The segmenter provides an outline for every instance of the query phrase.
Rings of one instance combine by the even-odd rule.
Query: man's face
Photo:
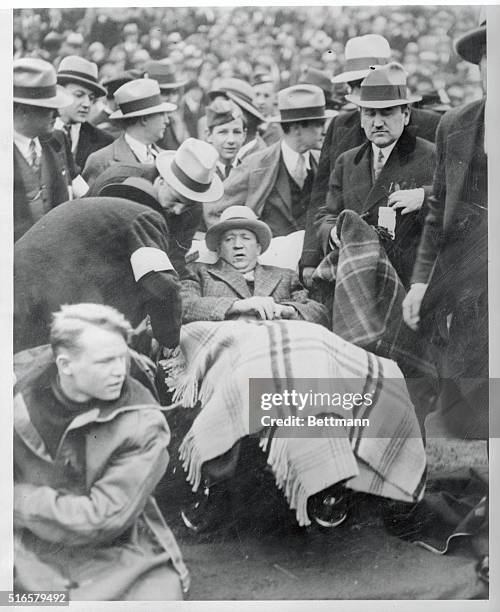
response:
[[[325,134],[325,120],[319,120],[312,122],[305,126],[301,125],[298,126],[298,146],[300,149],[299,153],[304,153],[309,150],[314,149],[321,149]]]
[[[165,129],[169,122],[167,113],[162,112],[160,113],[155,113],[150,115],[146,115],[143,119],[143,123],[145,130],[145,136],[149,144],[155,143],[163,137]]]
[[[61,117],[66,124],[75,123],[81,123],[87,121],[89,113],[94,102],[95,98],[95,94],[89,89],[81,85],[73,83],[68,83],[65,88],[73,97],[73,103],[69,106],[61,109],[60,113]]]
[[[155,185],[157,192],[157,197],[164,211],[168,215],[180,215],[189,206],[193,204],[193,201],[180,194],[168,184],[164,178],[160,176],[155,180]]]
[[[235,158],[246,138],[246,130],[243,125],[243,121],[240,117],[230,122],[214,127],[207,137],[207,141],[212,144],[219,154],[220,161],[226,164],[232,162]]]
[[[67,361],[64,372],[69,378],[73,391],[80,397],[80,401],[87,401],[93,398],[106,401],[114,400],[119,397],[127,374],[129,352],[127,344],[124,339],[119,333],[95,326],[89,325],[83,332],[78,340],[79,350],[66,352]]]
[[[34,138],[48,135],[52,133],[57,113],[55,109],[31,106],[25,106],[25,119],[26,135]]]
[[[397,141],[401,135],[405,126],[409,123],[410,111],[408,107],[397,106],[381,109],[361,108],[361,125],[365,132],[367,139],[380,148],[386,147]]]
[[[222,259],[242,273],[253,270],[256,266],[258,257],[261,252],[261,247],[254,233],[246,229],[233,229],[225,231],[222,236],[219,244],[218,253],[219,258]]]
[[[276,95],[273,83],[262,83],[253,87],[254,93],[254,99],[253,101],[255,106],[265,117],[270,116],[273,114],[276,99]]]

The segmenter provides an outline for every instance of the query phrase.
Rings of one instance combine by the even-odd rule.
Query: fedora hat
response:
[[[287,123],[292,122],[318,119],[319,120],[333,116],[332,112],[325,109],[326,104],[324,92],[320,87],[308,84],[300,84],[289,87],[278,92],[278,104],[279,116],[272,117],[267,121],[274,122]]]
[[[339,104],[339,100],[335,100],[333,96],[333,85],[331,79],[326,72],[320,70],[313,67],[308,67],[299,80],[299,83],[315,85],[323,90],[325,97],[325,103],[326,109],[332,109]]]
[[[44,60],[36,58],[21,58],[13,62],[13,102],[33,106],[48,108],[60,108],[71,105],[73,101],[73,96],[64,90],[64,88],[57,84],[57,79],[56,72],[52,65]]]
[[[179,89],[187,84],[188,79],[180,80],[176,78],[175,72],[170,62],[158,61],[150,61],[144,65],[144,77],[156,80],[159,84],[161,90],[174,90]]]
[[[96,64],[76,55],[71,55],[63,58],[60,63],[57,73],[57,82],[63,86],[68,83],[75,83],[81,85],[91,90],[98,97],[106,95],[106,89],[98,83],[98,69]]]
[[[359,95],[352,94],[344,96],[347,100],[360,107],[369,108],[387,108],[407,104],[411,104],[421,100],[423,96],[409,94],[407,86],[407,75],[402,65],[396,62],[392,62],[386,65],[371,67],[370,71],[366,78],[361,82],[361,90]]]
[[[366,35],[352,38],[347,41],[344,52],[345,63],[343,72],[332,79],[332,83],[342,83],[359,80],[366,77],[372,65],[383,65],[388,63],[391,58],[391,50],[388,42],[383,36],[376,34],[368,34]]]
[[[141,78],[130,81],[126,83],[116,90],[114,97],[119,109],[110,115],[109,119],[113,120],[136,117],[165,112],[172,112],[178,107],[174,104],[161,101],[160,88],[158,84],[155,80]]]
[[[216,173],[216,167],[218,156],[216,149],[209,143],[192,138],[187,138],[176,151],[163,151],[156,158],[156,167],[161,177],[174,189],[183,196],[196,202],[215,202],[222,197],[224,190],[222,182]]]
[[[465,33],[455,41],[455,50],[464,60],[476,64],[480,63],[482,55],[486,48],[486,19],[485,12],[481,10],[481,14],[479,20],[480,25],[476,28]]]
[[[253,104],[254,93],[251,85],[243,80],[235,78],[219,79],[218,85],[208,92],[209,99],[212,100],[219,95],[227,97],[233,101],[239,106],[261,122],[265,122],[266,120]]]
[[[162,208],[157,198],[158,196],[153,184],[144,178],[138,177],[130,177],[121,182],[111,183],[103,187],[98,194],[99,197],[117,197],[127,199],[137,203],[148,206],[162,213]]]
[[[227,230],[234,229],[247,229],[255,234],[263,252],[267,250],[271,242],[272,237],[272,233],[268,225],[258,219],[254,211],[247,206],[236,206],[229,207],[223,211],[219,220],[207,230],[205,240],[207,248],[212,251],[217,251],[218,246],[222,236]]]

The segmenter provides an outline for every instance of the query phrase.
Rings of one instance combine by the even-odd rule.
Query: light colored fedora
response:
[[[223,211],[219,220],[207,230],[205,240],[207,248],[212,251],[217,251],[222,235],[227,231],[231,229],[247,229],[255,234],[261,247],[261,252],[266,251],[270,244],[272,237],[272,233],[268,225],[258,219],[254,211],[247,206],[240,206],[237,205],[229,207]]]
[[[156,167],[162,178],[181,195],[193,201],[205,203],[217,201],[223,196],[224,190],[222,182],[216,173],[218,154],[215,148],[207,142],[192,138],[187,138],[176,151],[163,151],[156,158]]]
[[[244,80],[236,78],[225,78],[218,81],[215,87],[208,92],[209,99],[212,100],[219,95],[223,95],[235,102],[241,108],[246,111],[260,121],[265,122],[266,120],[253,104],[254,92],[252,86]]]
[[[409,94],[407,86],[407,75],[402,65],[396,62],[392,62],[383,66],[373,66],[365,79],[361,83],[361,91],[359,95],[352,94],[344,96],[347,100],[360,107],[369,108],[387,108],[407,104],[411,104],[421,100],[423,96],[417,95]]]
[[[298,121],[326,119],[334,114],[332,111],[326,111],[326,104],[324,92],[320,87],[308,84],[299,84],[283,89],[278,92],[278,106],[279,116],[271,117],[268,121],[273,122],[286,123]]]
[[[75,83],[83,86],[89,89],[98,97],[106,95],[106,89],[98,83],[98,68],[96,64],[76,55],[71,55],[63,58],[60,63],[57,73],[57,81],[60,85],[64,85],[68,83]]]
[[[184,79],[178,80],[170,62],[162,60],[160,61],[151,61],[145,64],[144,69],[144,77],[156,80],[159,84],[161,90],[175,90],[184,87],[187,83],[189,79]]]
[[[160,88],[156,80],[143,78],[130,81],[116,90],[114,97],[119,109],[110,115],[109,119],[113,120],[136,117],[165,112],[173,112],[178,107],[174,104],[166,102],[162,102]]]
[[[64,88],[57,84],[57,79],[56,72],[52,65],[44,60],[36,58],[22,58],[14,61],[13,66],[13,101],[17,103],[46,108],[62,108],[73,103],[73,96],[67,92]]]
[[[479,26],[465,33],[455,41],[455,50],[464,60],[476,64],[480,63],[482,55],[486,48],[486,11],[482,8],[479,20]]]
[[[353,38],[348,40],[345,47],[344,56],[345,58],[344,71],[340,74],[332,78],[332,83],[344,83],[361,79],[366,77],[372,65],[383,65],[388,63],[391,58],[391,50],[388,42],[383,36],[376,34],[368,34],[363,36]]]

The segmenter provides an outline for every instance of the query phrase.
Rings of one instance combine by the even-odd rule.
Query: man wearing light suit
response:
[[[162,102],[159,84],[152,79],[136,79],[122,85],[116,92],[114,96],[119,108],[110,116],[110,120],[118,120],[122,123],[124,132],[119,138],[107,146],[91,154],[88,158],[83,171],[83,176],[91,188],[99,175],[111,165],[118,163],[154,163],[156,157],[161,150],[154,143],[162,137],[168,122],[167,113],[175,110],[176,106],[167,102]]]
[[[278,95],[278,108],[281,115],[273,119],[281,124],[284,134],[280,141],[246,158],[242,164],[233,169],[225,184],[225,194],[221,201],[206,210],[206,219],[208,228],[216,222],[222,211],[230,206],[243,204],[253,209],[257,216],[269,226],[274,236],[280,236],[304,229],[314,175],[317,167],[317,159],[324,135],[324,125],[329,113],[325,109],[325,99],[323,91],[317,86],[302,84],[281,90]]]

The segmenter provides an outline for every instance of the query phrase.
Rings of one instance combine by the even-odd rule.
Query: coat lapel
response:
[[[280,155],[278,174],[276,179],[275,188],[281,199],[283,203],[284,208],[291,214],[291,198],[290,185],[287,170]]]
[[[355,159],[355,163],[352,178],[352,183],[348,188],[352,189],[352,196],[358,201],[360,212],[365,210],[368,197],[372,190],[371,152],[369,145],[364,145],[360,150]]]
[[[268,196],[274,185],[278,174],[281,150],[280,141],[270,147],[259,160],[254,169],[249,171],[248,188],[246,205],[253,209],[257,216],[260,216]],[[245,161],[245,164],[250,164],[250,161]]]
[[[257,265],[255,269],[255,281],[254,295],[266,297],[272,295],[273,292],[282,279],[281,273],[279,270],[269,267],[264,270],[261,265]]]
[[[125,140],[123,133],[118,139],[114,141],[113,146],[113,154],[115,161],[122,162],[138,163],[139,161]]]
[[[219,259],[215,265],[207,270],[211,276],[226,283],[239,297],[244,298],[252,297],[244,276],[223,260]]]

